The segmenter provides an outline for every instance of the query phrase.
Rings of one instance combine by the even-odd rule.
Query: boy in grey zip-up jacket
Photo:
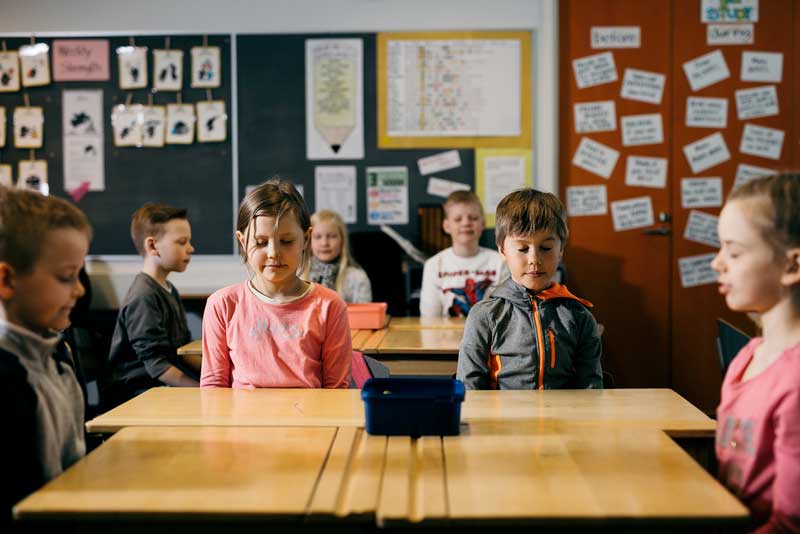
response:
[[[596,321],[590,312],[591,303],[575,296],[564,286],[553,282],[567,237],[566,216],[564,206],[554,195],[531,189],[522,189],[509,194],[497,205],[496,239],[499,251],[508,265],[511,276],[487,298],[473,306],[467,319],[459,353],[457,375],[468,389],[523,389],[602,388],[601,342]]]

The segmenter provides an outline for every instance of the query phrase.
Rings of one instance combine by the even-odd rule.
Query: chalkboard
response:
[[[103,89],[104,99],[105,173],[105,191],[87,193],[77,204],[89,217],[94,230],[90,253],[104,255],[136,254],[129,234],[130,218],[133,211],[146,201],[157,201],[188,208],[193,232],[193,243],[198,254],[231,254],[233,250],[233,193],[231,120],[228,121],[227,141],[222,143],[194,143],[190,145],[167,145],[161,148],[114,148],[110,117],[112,106],[125,102],[128,94],[132,93],[134,103],[147,104],[150,90],[123,91],[119,89],[115,48],[131,44],[129,36],[112,36],[92,35],[89,39],[109,39],[111,80],[104,82],[57,82],[41,87],[25,88],[15,93],[0,93],[0,106],[6,106],[8,119],[6,148],[0,149],[0,163],[11,163],[17,178],[17,161],[29,159],[30,150],[13,148],[13,108],[24,105],[23,92],[28,94],[31,105],[44,107],[44,147],[36,151],[36,158],[48,160],[48,175],[51,194],[67,198],[63,185],[62,124],[62,90]],[[184,50],[183,103],[192,103],[206,99],[206,89],[190,89],[191,47],[203,45],[203,35],[185,35],[170,35],[170,48]],[[232,117],[231,58],[231,35],[207,35],[207,45],[221,47],[222,85],[212,91],[212,98],[226,102],[228,116]],[[134,36],[136,46],[148,46],[148,66],[152,88],[152,50],[165,48],[165,35]],[[153,95],[153,105],[176,103],[177,93],[160,92]],[[31,40],[26,38],[5,38],[7,48],[14,51]],[[55,37],[41,38],[37,36],[37,42],[51,43]]]
[[[243,197],[246,187],[277,174],[303,186],[306,203],[310,212],[315,210],[314,170],[317,165],[351,165],[357,167],[357,223],[348,225],[349,231],[377,231],[378,227],[367,224],[366,171],[367,166],[407,166],[409,174],[409,225],[391,225],[397,231],[414,242],[418,241],[420,225],[416,207],[421,204],[441,203],[443,198],[426,194],[428,178],[420,176],[417,164],[419,158],[439,153],[441,149],[409,150],[405,149],[379,150],[377,144],[376,33],[338,33],[334,34],[279,35],[245,34],[236,36],[239,146],[239,198]],[[364,90],[364,126],[365,158],[360,160],[306,160],[305,41],[312,38],[357,38],[363,40]],[[470,149],[459,150],[462,167],[436,173],[437,177],[472,185],[474,181],[474,151]]]

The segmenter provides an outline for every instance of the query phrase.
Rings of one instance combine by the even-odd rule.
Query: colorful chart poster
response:
[[[505,195],[519,188],[532,186],[532,155],[531,150],[525,149],[475,149],[475,163],[476,175],[475,180],[476,194],[481,200],[484,210],[486,228],[493,228],[495,224],[495,216],[496,206]]]
[[[409,224],[408,177],[408,168],[404,166],[396,166],[394,167],[367,167],[366,171],[367,185],[367,217],[369,225],[400,224]]]
[[[387,129],[389,137],[420,136],[516,136],[521,134],[520,88],[521,72],[521,42],[515,39],[459,40],[389,40],[387,50],[388,66]]]
[[[364,159],[363,95],[363,43],[361,39],[310,39],[305,42],[306,58],[306,141],[307,158],[311,160],[330,159]]]

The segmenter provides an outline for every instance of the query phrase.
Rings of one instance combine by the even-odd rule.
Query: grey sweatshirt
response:
[[[515,389],[602,388],[601,343],[596,321],[589,310],[590,303],[571,294],[564,285],[555,284],[534,295],[530,295],[525,287],[509,278],[497,288],[491,296],[476,304],[471,310],[467,319],[458,357],[457,377],[464,382],[467,389]]]
[[[0,405],[6,410],[9,433],[0,442],[0,455],[8,467],[2,478],[1,487],[3,514],[10,513],[10,506],[62,472],[85,454],[84,424],[84,402],[69,348],[55,333],[46,338],[0,319]]]

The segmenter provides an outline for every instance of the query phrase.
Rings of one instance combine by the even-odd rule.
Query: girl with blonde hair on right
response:
[[[360,303],[373,301],[370,281],[366,273],[353,259],[350,252],[347,228],[339,214],[331,210],[320,210],[312,215],[311,220],[312,227],[311,240],[311,246],[312,254],[311,261],[304,274],[304,278],[311,282],[318,283],[336,291],[348,303]]]
[[[731,310],[761,314],[763,336],[753,338],[735,357],[725,375],[717,415],[716,450],[722,482],[750,509],[756,532],[800,532],[800,174],[785,173],[756,179],[734,190],[722,211],[719,220],[719,239],[722,247],[710,266],[719,273],[719,290]]]

